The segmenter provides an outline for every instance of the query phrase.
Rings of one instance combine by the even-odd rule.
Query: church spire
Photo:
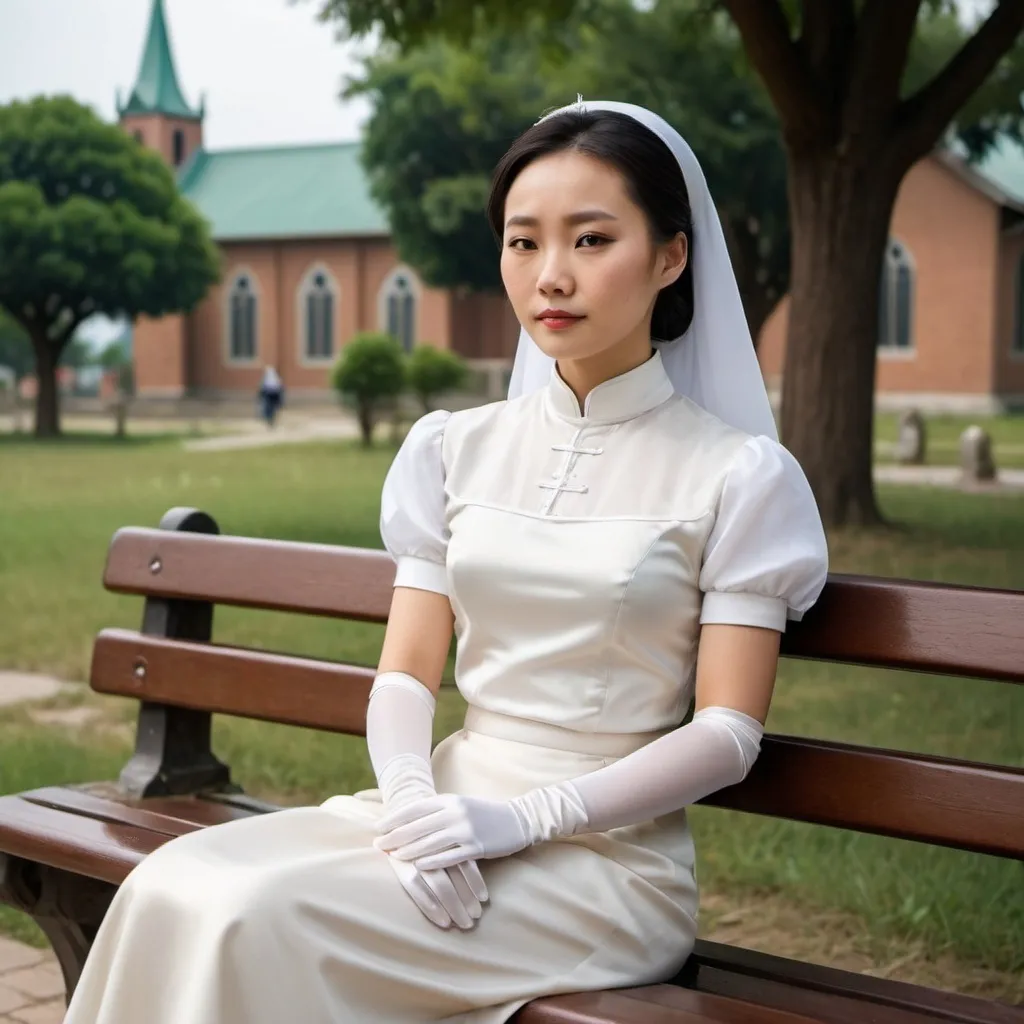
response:
[[[153,0],[146,42],[135,85],[125,106],[118,105],[119,116],[156,114],[192,120],[203,118],[203,109],[191,109],[184,97],[178,81],[165,14],[163,0]]]

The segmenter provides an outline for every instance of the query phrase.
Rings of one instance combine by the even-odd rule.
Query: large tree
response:
[[[96,312],[116,317],[156,316],[193,309],[219,275],[219,259],[205,222],[177,190],[173,174],[157,154],[147,150],[115,125],[105,123],[89,108],[68,97],[44,97],[0,107],[0,304],[25,331],[32,342],[38,383],[35,432],[40,438],[60,434],[56,366],[79,324]]]
[[[516,33],[482,32],[460,44],[433,38],[403,53],[389,45],[365,61],[359,73],[350,78],[344,95],[368,97],[373,109],[365,129],[363,151],[375,197],[386,210],[401,255],[433,286],[492,290],[501,287],[497,261],[482,258],[492,244],[483,212],[491,171],[513,138],[536,119],[539,112],[572,99],[579,90],[588,95],[604,95],[655,107],[676,123],[685,125],[688,138],[700,154],[727,233],[750,325],[755,338],[765,318],[786,289],[789,269],[784,156],[776,118],[763,88],[752,74],[735,71],[740,48],[737,32],[720,17],[703,35],[679,30],[686,7],[666,5],[641,11],[629,0],[598,0],[584,17],[565,22],[554,40],[543,25],[528,25]]]
[[[682,0],[654,0],[654,8],[674,5],[705,8],[688,21],[686,31],[703,31],[717,8],[727,12],[738,30],[749,62],[762,78],[778,115],[787,155],[791,245],[790,305],[782,415],[782,438],[804,466],[827,524],[872,523],[879,519],[872,478],[872,430],[880,267],[898,187],[909,168],[939,145],[950,125],[964,112],[981,125],[973,140],[982,145],[994,126],[1018,132],[1021,118],[1019,40],[1024,21],[1024,0],[998,0],[935,73],[917,81],[911,74],[916,31],[927,19],[950,14],[956,4],[939,0],[721,0],[717,3],[682,4]],[[556,25],[595,0],[433,0],[320,0],[323,18],[341,21],[354,36],[376,29],[405,46],[436,32],[463,39],[498,25],[502,31],[541,19]],[[987,79],[987,97],[997,103],[984,119],[972,105]]]
[[[765,89],[745,62],[738,33],[728,18],[694,0],[638,5],[632,0],[590,0],[581,6],[579,35],[569,41],[567,60],[560,62],[559,76],[564,83],[563,100],[578,89],[585,95],[620,100],[653,109],[679,128],[698,155],[723,224],[754,344],[765,320],[787,289],[789,276],[789,240],[785,160],[778,120]]]
[[[373,194],[385,209],[398,251],[428,284],[437,287],[462,287],[479,291],[497,290],[501,284],[497,258],[487,259],[495,245],[483,212],[491,171],[514,137],[529,125],[546,101],[535,76],[520,77],[515,71],[529,55],[528,49],[515,41],[476,40],[465,49],[434,39],[404,55],[389,47],[364,61],[360,74],[351,77],[344,92],[347,97],[363,96],[371,100],[372,112],[363,133],[362,158],[368,170]]]

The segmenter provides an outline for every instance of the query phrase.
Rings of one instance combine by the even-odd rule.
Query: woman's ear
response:
[[[687,266],[689,253],[686,235],[682,232],[678,232],[672,239],[661,246],[662,256],[661,280],[659,287],[663,288],[674,283],[681,275]]]

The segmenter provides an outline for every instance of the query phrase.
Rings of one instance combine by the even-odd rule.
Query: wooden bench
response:
[[[140,701],[136,751],[116,782],[54,787],[0,798],[0,900],[31,914],[51,940],[72,991],[99,923],[117,886],[139,861],[171,837],[232,819],[276,809],[242,793],[210,748],[211,714],[228,714],[348,734],[362,734],[373,669],[212,643],[213,606],[232,605],[383,623],[390,603],[394,567],[384,552],[218,535],[215,520],[195,509],[172,509],[157,529],[122,528],[112,540],[103,579],[108,590],[145,597],[142,630],[104,629],[94,643],[91,688]],[[1024,856],[1024,770],[799,738],[771,735],[749,779],[705,801],[716,806],[1015,858]],[[752,1022],[756,1024],[922,1024],[926,1021],[1021,1024],[1024,1009],[699,941],[682,974],[666,984],[537,1000],[516,1015],[521,1024],[668,1024],[672,1022]],[[783,641],[786,656],[1024,683],[1024,593],[833,575],[815,609]]]

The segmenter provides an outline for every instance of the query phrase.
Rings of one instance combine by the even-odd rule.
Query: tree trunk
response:
[[[782,393],[782,437],[807,474],[826,526],[863,525],[881,522],[873,485],[873,417],[880,274],[891,216],[901,174],[864,154],[853,155],[847,151],[790,153],[789,186],[792,232],[791,300]]]
[[[35,436],[39,438],[51,438],[60,436],[59,401],[56,375],[59,356],[59,350],[51,342],[44,331],[33,331],[32,341],[35,352],[37,385]]]
[[[372,402],[366,401],[359,401],[357,411],[357,416],[361,434],[362,444],[366,447],[372,446],[374,423],[374,411]]]

